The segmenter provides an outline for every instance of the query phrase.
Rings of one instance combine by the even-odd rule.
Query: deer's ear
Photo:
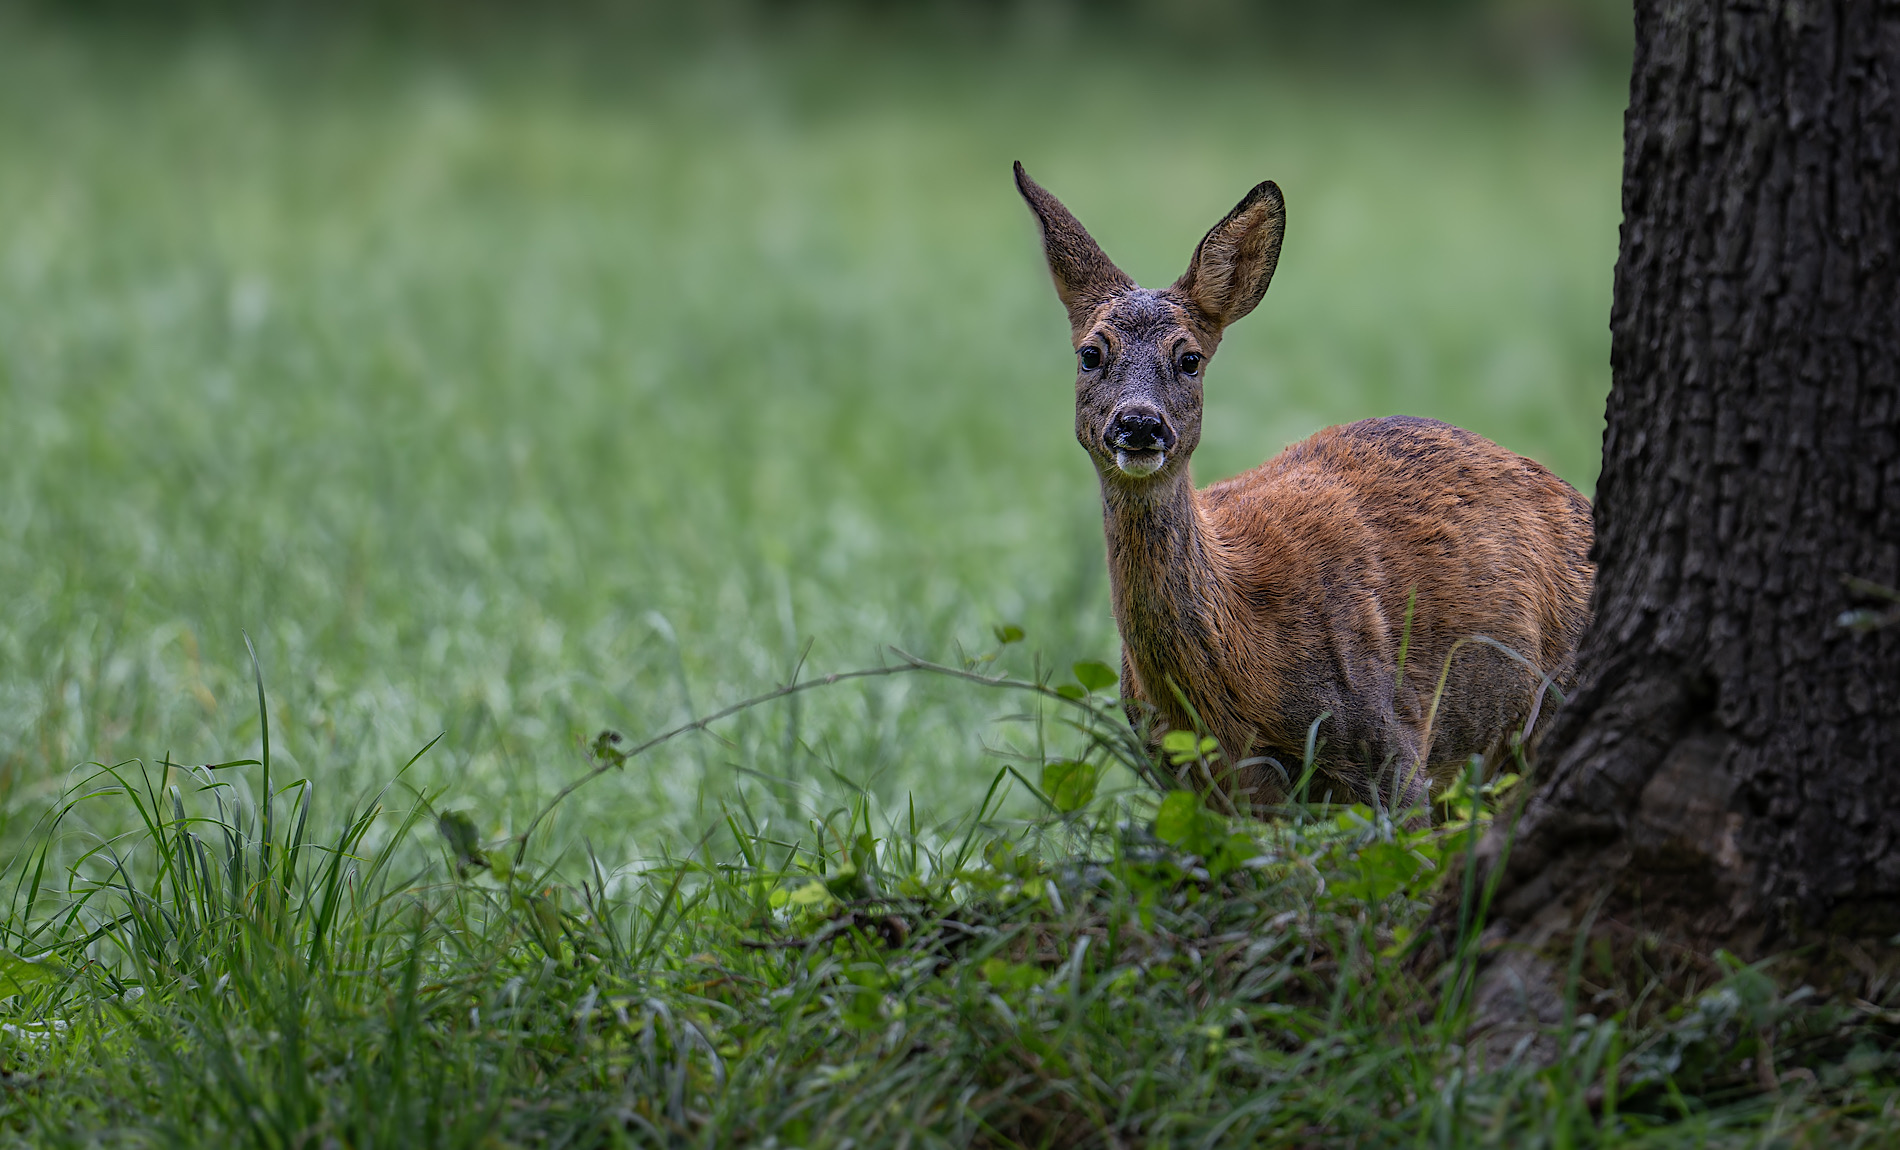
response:
[[[1256,185],[1225,218],[1212,228],[1200,243],[1187,270],[1172,289],[1187,300],[1218,331],[1252,311],[1265,294],[1276,267],[1285,227],[1285,205],[1280,189],[1270,180]]]
[[[1038,219],[1046,257],[1059,297],[1067,310],[1073,328],[1080,328],[1103,300],[1134,287],[1133,281],[1111,262],[1084,228],[1056,198],[1029,178],[1019,161],[1014,166],[1016,186]]]

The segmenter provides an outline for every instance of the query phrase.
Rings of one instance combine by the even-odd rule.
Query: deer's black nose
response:
[[[1135,406],[1131,405],[1117,412],[1109,425],[1105,438],[1110,448],[1128,451],[1168,451],[1178,438],[1160,411],[1147,405]]]

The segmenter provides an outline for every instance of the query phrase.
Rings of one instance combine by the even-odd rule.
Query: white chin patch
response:
[[[1123,450],[1117,450],[1115,460],[1118,469],[1126,475],[1134,477],[1145,477],[1151,475],[1162,467],[1166,461],[1166,453],[1161,451],[1132,452]]]

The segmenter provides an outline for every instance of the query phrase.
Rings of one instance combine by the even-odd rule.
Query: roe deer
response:
[[[1253,470],[1196,491],[1187,466],[1202,429],[1202,378],[1225,328],[1258,305],[1276,268],[1285,222],[1283,197],[1272,181],[1258,185],[1200,241],[1185,273],[1166,290],[1144,290],[1118,269],[1061,203],[1027,176],[1019,162],[1015,182],[1040,223],[1047,262],[1069,318],[1077,361],[1075,432],[1099,472],[1114,612],[1123,644],[1123,696],[1133,723],[1147,715],[1153,741],[1170,729],[1199,729],[1219,742],[1222,777],[1199,780],[1237,811],[1279,801],[1300,769],[1308,728],[1322,717],[1317,769],[1372,801],[1419,813],[1433,778],[1456,772],[1473,753],[1496,762],[1511,735],[1538,715],[1544,676],[1567,688],[1594,578],[1590,504],[1546,468],[1462,429],[1418,417],[1370,419],[1321,431]],[[1458,641],[1479,635],[1518,653],[1536,672],[1487,643]],[[1449,659],[1449,677],[1434,713],[1433,696]]]

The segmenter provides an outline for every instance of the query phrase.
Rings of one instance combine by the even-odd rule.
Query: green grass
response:
[[[44,805],[73,763],[165,754],[217,762],[256,750],[240,628],[254,635],[275,689],[286,769],[367,786],[439,731],[449,737],[417,770],[505,830],[578,767],[578,744],[601,726],[648,731],[790,674],[875,661],[890,644],[944,658],[1015,622],[1054,664],[1113,656],[1094,476],[1072,439],[1066,331],[1008,167],[1017,157],[1070,203],[1138,279],[1171,280],[1204,230],[1262,176],[1286,188],[1292,223],[1270,299],[1233,333],[1211,371],[1202,480],[1239,472],[1322,425],[1404,411],[1470,425],[1590,486],[1600,437],[1619,152],[1615,87],[1497,93],[1429,78],[1384,86],[1119,53],[1092,64],[1033,40],[998,54],[923,55],[915,45],[729,40],[672,59],[653,51],[611,61],[197,40],[94,39],[14,24],[0,44],[0,612],[0,769],[12,804]],[[979,746],[993,702],[909,683],[729,732],[741,750],[689,745],[568,814],[566,827],[630,857],[653,847],[650,829],[688,833],[755,752],[802,778],[838,764],[889,800],[960,809],[985,773]]]
[[[1290,232],[1273,291],[1211,366],[1201,479],[1233,474],[1326,424],[1403,411],[1468,425],[1590,487],[1600,438],[1619,167],[1620,85],[1586,77],[1510,87],[1446,72],[1336,73],[1233,52],[1203,59],[1029,27],[999,48],[790,25],[680,45],[535,36],[451,50],[324,35],[176,34],[52,24],[0,11],[0,844],[7,860],[0,1123],[20,1141],[254,1145],[989,1144],[1107,1141],[1409,1144],[1770,1143],[1782,1128],[1848,1138],[1891,1098],[1867,1017],[1816,1024],[1739,970],[1677,1020],[1588,1018],[1562,1064],[1460,1070],[1459,1025],[1391,955],[1462,848],[1345,811],[1233,832],[1149,796],[1132,753],[1056,722],[1069,701],[923,671],[868,678],[759,706],[602,773],[557,807],[514,864],[518,838],[559,789],[597,767],[603,727],[636,741],[798,677],[919,657],[961,668],[1008,624],[1028,633],[975,669],[1027,679],[1113,654],[1093,475],[1071,438],[1066,333],[1008,165],[1020,157],[1144,283],[1172,279],[1204,230],[1261,177],[1286,189]],[[1823,1034],[1833,1069],[1776,1102],[1735,1086],[1762,1025]],[[244,631],[255,638],[270,700],[267,750]]]
[[[1490,804],[1454,790],[1435,829],[1410,832],[1368,809],[1290,805],[1272,821],[1235,824],[1206,810],[1190,791],[1098,793],[1104,780],[1153,770],[1108,695],[998,677],[985,657],[961,668],[910,664],[910,671],[1020,697],[1032,732],[1083,757],[999,772],[958,824],[924,827],[908,812],[884,818],[863,789],[797,825],[762,816],[738,795],[700,839],[622,883],[593,858],[564,880],[538,868],[522,842],[483,843],[466,817],[438,812],[439,844],[427,845],[426,799],[386,812],[378,800],[313,826],[309,784],[293,783],[266,807],[244,801],[246,776],[269,790],[270,756],[198,768],[129,764],[96,770],[40,829],[38,849],[16,861],[0,976],[19,1020],[6,1030],[8,1127],[34,1144],[321,1145],[1426,1145],[1884,1145],[1894,1132],[1889,1030],[1878,1007],[1805,1007],[1760,970],[1728,962],[1683,1005],[1645,1024],[1587,1011],[1590,969],[1579,951],[1551,1059],[1532,1061],[1467,1036],[1484,891],[1466,883],[1461,920],[1473,923],[1441,971],[1407,963],[1425,911],[1467,868]],[[1779,1095],[1759,1093],[1748,1071],[1766,1048],[1808,1074]],[[140,830],[105,840],[69,830],[102,804],[136,816]],[[1014,782],[1044,805],[1033,820],[998,819],[1000,790]],[[601,741],[600,769],[636,767],[638,752]]]

